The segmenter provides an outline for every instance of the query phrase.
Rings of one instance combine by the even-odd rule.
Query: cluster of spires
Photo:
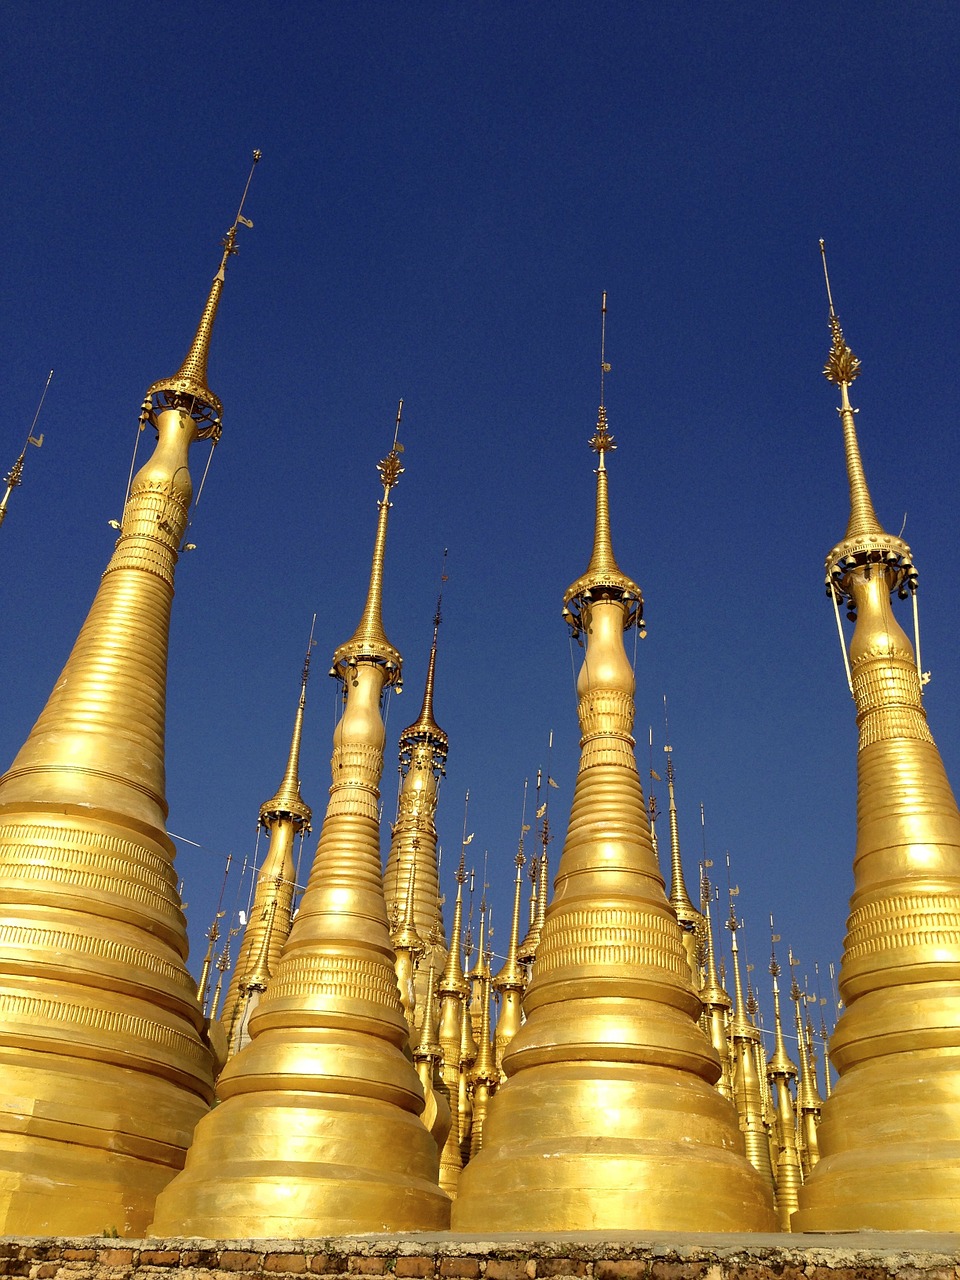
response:
[[[521,817],[508,954],[494,975],[485,876],[477,943],[463,948],[466,822],[449,940],[440,913],[434,813],[449,743],[433,716],[440,600],[420,716],[400,737],[401,794],[385,873],[380,860],[379,802],[385,743],[382,695],[401,681],[402,659],[383,629],[382,590],[391,495],[402,474],[399,409],[391,449],[378,465],[382,486],[367,598],[357,630],[332,656],[345,699],[333,743],[331,792],[307,886],[294,913],[295,843],[309,832],[313,814],[300,795],[299,758],[310,658],[308,646],[288,763],[279,790],[259,811],[268,842],[234,972],[220,1008],[230,948],[215,958],[219,980],[208,998],[222,913],[212,923],[199,992],[186,970],[185,929],[164,822],[163,713],[169,609],[193,493],[186,457],[196,439],[220,439],[222,407],[206,383],[210,339],[243,211],[242,200],[190,349],[177,374],[150,386],[140,417],[158,443],[130,486],[115,550],[63,675],[0,787],[0,1015],[0,1164],[5,1232],[72,1235],[114,1227],[124,1234],[287,1237],[384,1230],[722,1230],[951,1229],[959,1202],[960,817],[924,716],[919,656],[892,615],[891,595],[917,598],[911,550],[879,525],[866,484],[848,391],[860,368],[844,340],[827,282],[832,344],[825,375],[839,387],[852,512],[845,536],[826,558],[827,594],[857,623],[845,661],[860,732],[856,878],[839,986],[844,1001],[821,1094],[805,994],[792,978],[798,1066],[786,1051],[772,920],[773,1053],[764,1057],[753,986],[743,986],[735,889],[729,892],[733,998],[717,961],[705,858],[697,908],[682,879],[672,747],[666,748],[672,879],[668,896],[657,853],[655,800],[643,797],[633,739],[635,677],[622,637],[644,619],[641,589],[616,563],[610,529],[604,294],[594,542],[589,564],[564,595],[564,617],[586,652],[577,687],[582,750],[567,834],[548,901],[548,803],[536,786],[538,841],[526,933],[521,940],[525,822]]]

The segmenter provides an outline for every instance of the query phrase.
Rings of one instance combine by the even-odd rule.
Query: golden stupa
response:
[[[175,569],[193,495],[187,455],[194,441],[220,438],[222,405],[206,384],[209,346],[230,255],[236,252],[237,214],[188,355],[176,374],[149,387],[140,422],[156,431],[156,449],[132,480],[115,548],[78,639],[40,717],[0,784],[0,1170],[0,1231],[24,1234],[144,1233],[158,1193],[181,1166],[195,1126],[213,1100],[213,1064],[194,981],[186,969],[187,939],[173,865],[174,847],[166,833],[164,746],[167,648]]]
[[[268,833],[268,847],[257,874],[253,901],[220,1019],[227,1053],[231,1056],[249,1042],[248,1022],[277,966],[282,950],[290,931],[296,872],[295,843],[311,831],[312,810],[301,798],[300,754],[313,635],[312,630],[301,675],[301,687],[286,768],[277,793],[260,806],[259,826]]]
[[[399,684],[402,658],[383,632],[381,600],[390,494],[403,471],[396,436],[392,450],[378,465],[383,485],[367,600],[357,631],[334,654],[332,673],[343,683],[346,703],[334,736],[330,798],[307,888],[275,973],[249,1022],[250,1043],[229,1061],[218,1081],[219,1106],[201,1122],[184,1170],[158,1199],[152,1234],[292,1238],[367,1231],[437,1230],[448,1226],[450,1200],[438,1185],[439,1157],[436,1143],[421,1121],[425,1092],[410,1057],[408,1029],[399,995],[386,914],[380,859],[378,805],[385,735],[381,706],[384,689]]]
[[[697,1023],[701,1008],[675,913],[668,902],[655,856],[633,747],[634,675],[624,649],[623,632],[641,622],[641,589],[619,569],[611,545],[606,456],[614,447],[601,394],[599,420],[591,445],[598,455],[594,550],[587,570],[566,592],[564,614],[577,637],[586,636],[586,654],[578,681],[581,757],[569,827],[524,1003],[526,1020],[503,1057],[507,1081],[492,1101],[484,1126],[482,1149],[463,1171],[451,1221],[457,1231],[606,1230],[776,1230],[772,1196],[745,1157],[734,1108],[713,1086],[721,1071],[717,1055]]]
[[[829,1050],[840,1079],[823,1109],[818,1138],[820,1159],[801,1189],[794,1230],[956,1230],[960,1219],[960,815],[924,713],[919,659],[891,609],[893,592],[916,603],[917,576],[908,545],[885,531],[876,516],[864,474],[848,390],[861,366],[846,344],[830,297],[831,350],[824,374],[839,387],[851,510],[845,537],[826,557],[827,589],[837,609],[844,604],[856,622],[850,646],[848,671],[858,722],[858,831],[851,905],[839,987],[845,1004]]]

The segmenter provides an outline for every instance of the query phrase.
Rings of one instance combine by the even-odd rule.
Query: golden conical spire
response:
[[[778,978],[782,970],[776,958],[775,945],[779,938],[773,931],[773,919],[771,915],[771,956],[769,971],[771,975],[774,1006],[775,1040],[774,1049],[767,1063],[766,1071],[776,1102],[776,1141],[777,1155],[776,1172],[777,1206],[781,1229],[789,1232],[791,1216],[797,1209],[799,1189],[802,1183],[802,1170],[797,1147],[793,1096],[790,1081],[797,1082],[797,1068],[787,1055],[783,1035]]]
[[[484,1138],[484,1129],[491,1099],[495,1094],[500,1078],[494,1048],[491,1042],[491,1029],[490,1016],[491,982],[488,963],[479,980],[480,1008],[480,1030],[478,1051],[471,1072],[471,1079],[473,1103],[470,1142],[470,1156],[472,1161],[482,1149]]]
[[[704,979],[699,993],[702,1004],[704,1029],[710,1040],[721,1064],[722,1072],[716,1083],[717,1089],[730,1100],[734,1098],[731,1055],[728,1031],[728,1023],[732,1002],[718,975],[710,906],[713,891],[707,873],[707,867],[712,865],[712,860],[705,860],[701,870],[701,906],[704,919],[705,968]]]
[[[699,988],[699,963],[698,956],[699,934],[702,923],[702,917],[690,898],[685,884],[680,846],[678,816],[675,789],[675,770],[673,760],[673,748],[668,741],[663,748],[667,758],[666,769],[671,856],[671,883],[669,900],[675,912],[683,934],[683,939],[695,988]],[[664,697],[664,716],[666,725],[666,697]]]
[[[734,1099],[745,1144],[747,1156],[770,1190],[771,1196],[775,1195],[775,1180],[772,1166],[768,1131],[764,1122],[762,1090],[766,1087],[759,1073],[755,1047],[759,1040],[759,1034],[748,1018],[741,977],[738,938],[738,923],[734,903],[735,890],[731,890],[730,913],[727,926],[730,931],[734,978],[735,1000],[730,1027],[733,1057],[733,1077]]]
[[[199,1128],[184,1169],[158,1201],[153,1230],[157,1235],[205,1234],[223,1238],[333,1235],[357,1232],[444,1229],[450,1202],[438,1185],[438,1147],[421,1122],[424,1092],[407,1050],[409,1037],[398,990],[384,901],[379,842],[379,792],[385,735],[381,709],[383,689],[399,678],[400,656],[364,621],[351,642],[337,651],[334,668],[345,684],[345,707],[334,734],[330,798],[307,888],[277,968],[249,1024],[251,1042],[229,1061],[217,1085],[221,1101]],[[388,496],[400,473],[397,440],[380,468],[384,489],[365,620],[378,618]]]
[[[464,1006],[468,990],[461,963],[463,887],[466,878],[465,861],[466,844],[462,843],[457,876],[457,890],[447,963],[438,987],[441,1003],[438,1037],[442,1050],[442,1078],[450,1104],[453,1122],[440,1157],[440,1185],[453,1199],[456,1195],[462,1163],[461,1144],[464,1123],[460,1105],[460,1053]]]
[[[29,446],[33,445],[38,448],[42,447],[44,437],[42,433],[37,438],[33,434],[54,372],[51,368],[49,373],[36,411],[21,452],[15,463],[4,479],[6,489],[0,501],[0,526],[7,515],[7,508],[13,489],[21,484],[27,450]]]
[[[840,990],[845,1006],[831,1041],[831,1060],[839,1075],[817,1133],[821,1158],[802,1188],[795,1230],[955,1230],[960,1170],[960,829],[960,815],[924,713],[917,658],[892,609],[891,594],[916,597],[917,577],[907,545],[877,527],[859,535],[863,504],[857,497],[858,472],[851,477],[853,532],[827,558],[827,588],[837,607],[844,602],[856,622],[849,650],[848,673],[857,711],[858,747],[857,841],[853,891],[840,975]]]
[[[222,260],[214,278],[193,340],[181,366],[171,378],[158,380],[148,388],[147,399],[156,398],[156,402],[163,407],[176,405],[184,408],[199,422],[209,424],[200,434],[219,437],[222,404],[207,386],[207,368],[212,331],[219,307],[229,257],[237,253],[236,241],[239,225],[253,227],[253,223],[242,214],[254,169],[261,158],[261,151],[254,150],[251,167],[236,218],[224,238]]]
[[[797,1112],[801,1135],[803,1172],[807,1177],[820,1159],[818,1129],[821,1120],[822,1100],[819,1096],[811,1065],[809,1046],[806,1038],[803,1013],[805,996],[795,976],[792,980],[790,993],[794,1006],[795,1025],[798,1043],[798,1057],[800,1065],[797,1090]],[[797,963],[791,953],[791,965]]]
[[[539,855],[533,859],[531,867],[532,895],[532,919],[527,933],[517,949],[517,956],[521,963],[528,966],[532,964],[538,947],[546,914],[549,882],[548,847],[551,837],[549,817],[549,790],[557,785],[548,772],[546,776],[546,787],[542,804],[540,799],[543,780],[543,770],[538,770],[536,793],[537,806],[536,815],[540,825],[539,838],[541,847]],[[552,750],[553,734],[551,730],[549,744]]]
[[[302,799],[299,769],[306,691],[313,644],[314,615],[301,675],[301,686],[286,768],[277,793],[260,807],[259,823],[269,836],[268,848],[258,872],[250,915],[241,943],[236,964],[223,1008],[221,1023],[225,1032],[229,1052],[234,1053],[247,1042],[246,1025],[255,1005],[252,993],[264,990],[277,965],[290,928],[295,882],[294,842],[309,833],[313,811]]]
[[[604,411],[592,445],[599,453],[596,550],[590,569],[566,592],[565,616],[587,647],[578,683],[581,756],[567,836],[524,1004],[526,1019],[503,1058],[507,1082],[497,1094],[485,1123],[482,1149],[464,1170],[453,1212],[454,1231],[483,1230],[495,1221],[500,1231],[605,1230],[771,1230],[777,1225],[769,1192],[745,1158],[732,1105],[712,1087],[721,1066],[696,1021],[700,1009],[678,927],[656,863],[634,750],[634,674],[624,649],[624,629],[640,620],[640,589],[616,568],[608,542],[609,521],[605,456],[611,445]]]
[[[388,455],[377,464],[383,486],[383,497],[378,505],[379,513],[366,602],[359,624],[352,637],[335,651],[331,673],[349,684],[359,661],[376,663],[384,668],[384,688],[394,685],[399,690],[402,686],[402,660],[399,653],[386,637],[382,617],[382,592],[388,518],[391,505],[389,496],[404,471],[400,459],[404,447],[398,441],[403,402],[401,398],[398,405],[393,446]]]
[[[174,572],[193,494],[188,464],[189,447],[203,433],[197,418],[175,398],[147,406],[157,437],[155,451],[133,479],[114,550],[80,635],[36,724],[0,784],[0,883],[5,941],[0,977],[3,1047],[0,1051],[0,1162],[5,1171],[0,1227],[5,1234],[99,1234],[107,1223],[124,1235],[143,1235],[157,1194],[180,1166],[195,1125],[213,1099],[213,1062],[194,983],[186,968],[187,942],[166,818],[164,741],[167,655]]]
[[[525,983],[525,977],[518,958],[520,912],[522,891],[522,871],[525,861],[523,842],[524,832],[528,829],[523,821],[521,817],[521,832],[515,862],[514,902],[511,918],[511,928],[506,957],[503,965],[491,982],[501,998],[500,1014],[497,1021],[495,1044],[497,1070],[501,1068],[503,1054],[520,1028],[522,1020],[521,998]],[[525,780],[524,789],[524,807],[525,809],[527,784]]]
[[[422,1004],[420,1033],[412,1049],[412,1055],[424,1092],[425,1104],[421,1119],[425,1127],[433,1138],[439,1150],[444,1150],[452,1128],[452,1113],[449,1094],[440,1074],[443,1050],[439,1041],[435,995],[436,981],[436,970],[429,964],[425,996]]]
[[[447,576],[443,572],[433,623],[433,635],[422,705],[418,719],[401,733],[399,747],[399,766],[402,779],[398,807],[383,881],[389,919],[398,923],[407,910],[404,900],[410,885],[414,890],[409,906],[409,927],[416,934],[421,962],[412,977],[414,1005],[421,1006],[426,993],[426,976],[430,966],[442,972],[448,962],[440,909],[436,816],[440,778],[444,775],[448,748],[447,736],[434,721],[433,705],[438,636],[441,621],[442,585]],[[416,1013],[414,1026],[420,1026],[420,1014]],[[402,945],[394,935],[394,946]]]

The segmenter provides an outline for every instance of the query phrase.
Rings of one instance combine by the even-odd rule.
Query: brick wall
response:
[[[0,1238],[0,1276],[24,1277],[28,1280],[286,1280],[383,1278],[393,1280],[781,1280],[960,1280],[960,1235],[941,1235],[753,1236],[666,1235],[654,1237],[585,1233],[577,1235],[546,1237],[490,1236],[483,1240],[450,1234],[426,1237],[380,1236],[304,1241],[252,1241],[65,1239]]]

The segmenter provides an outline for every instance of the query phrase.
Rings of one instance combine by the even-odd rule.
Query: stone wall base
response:
[[[91,1238],[0,1238],[0,1275],[37,1280],[289,1280],[356,1280],[360,1277],[382,1277],[388,1280],[884,1280],[960,1280],[960,1234],[894,1233],[852,1233],[848,1235],[721,1235],[666,1233],[654,1236],[596,1232],[546,1236],[490,1234],[481,1238],[450,1233],[426,1236],[377,1235],[297,1241],[166,1239],[137,1241]]]

